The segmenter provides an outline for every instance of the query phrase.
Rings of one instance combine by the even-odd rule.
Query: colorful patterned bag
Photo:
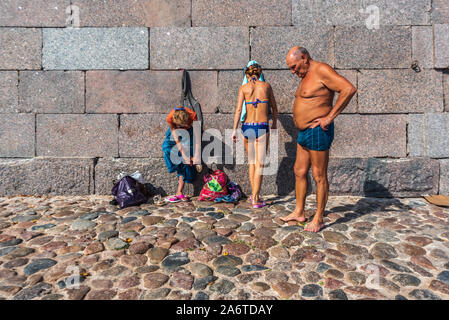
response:
[[[205,184],[199,196],[198,200],[203,201],[207,200],[208,201],[213,201],[217,198],[222,197],[228,194],[228,190],[226,184],[227,186],[228,179],[227,175],[221,170],[217,169],[211,174],[205,174],[204,179]]]

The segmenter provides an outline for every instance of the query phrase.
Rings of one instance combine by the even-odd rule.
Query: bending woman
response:
[[[261,66],[255,61],[250,61],[245,69],[244,81],[239,90],[238,99],[234,120],[234,125],[233,140],[235,143],[237,135],[236,132],[238,126],[239,120],[242,122],[242,132],[244,140],[244,144],[248,155],[249,169],[249,175],[252,192],[250,199],[254,208],[260,208],[266,206],[265,201],[261,200],[259,195],[262,182],[262,171],[266,154],[269,138],[268,107],[272,108],[273,119],[271,129],[277,129],[277,107],[272,88],[269,83],[264,81]]]
[[[201,164],[200,157],[200,146],[199,139],[194,139],[194,130],[192,126],[193,122],[197,120],[197,115],[193,110],[179,106],[173,109],[165,119],[169,127],[166,132],[165,138],[162,147],[165,162],[169,173],[177,172],[178,180],[178,184],[177,193],[173,196],[165,198],[165,202],[172,202],[187,201],[190,199],[182,193],[185,183],[193,183],[198,169],[193,166]],[[182,131],[178,129],[184,129],[184,135]]]

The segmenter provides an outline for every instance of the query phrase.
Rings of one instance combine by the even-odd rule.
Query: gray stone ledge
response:
[[[45,158],[38,157],[29,159],[0,159],[0,196],[25,195],[81,195],[93,193],[93,177],[94,163],[93,159],[79,158]]]

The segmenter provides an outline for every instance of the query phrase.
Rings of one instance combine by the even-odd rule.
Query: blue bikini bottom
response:
[[[245,139],[257,139],[265,134],[269,132],[269,126],[268,122],[264,122],[248,123],[244,122],[246,123],[242,123],[242,132]]]

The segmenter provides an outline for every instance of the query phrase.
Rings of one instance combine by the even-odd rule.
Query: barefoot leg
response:
[[[178,181],[178,186],[176,195],[180,195],[182,194],[185,183],[182,176],[179,176]]]
[[[255,169],[254,180],[253,199],[254,203],[260,203],[259,195],[263,178],[262,173],[264,161],[266,154],[266,146],[267,136],[266,134],[256,139],[255,144]]]
[[[324,225],[323,220],[323,216],[328,197],[329,186],[327,176],[327,171],[329,156],[329,151],[310,151],[311,156],[312,174],[317,186],[316,194],[317,202],[317,210],[311,223],[305,227],[305,231],[318,232]]]
[[[297,144],[297,148],[296,159],[294,167],[295,180],[296,202],[296,207],[294,211],[286,217],[280,218],[283,222],[294,221],[302,222],[306,221],[306,219],[304,210],[307,190],[307,176],[311,163],[309,151],[308,149],[302,147],[301,145]]]
[[[247,140],[249,139],[243,139],[245,148],[247,152],[248,157],[249,169],[249,176],[251,188],[251,190],[254,190],[254,174],[255,170],[254,151],[254,144],[250,141]]]

